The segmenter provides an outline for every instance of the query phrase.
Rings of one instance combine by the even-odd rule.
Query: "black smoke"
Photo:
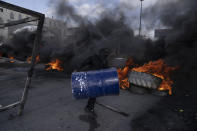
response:
[[[157,17],[157,21],[159,19],[162,23],[163,25],[172,29],[173,31],[166,36],[164,40],[166,48],[165,47],[166,54],[165,58],[170,63],[176,64],[185,69],[190,70],[195,66],[197,65],[196,61],[197,57],[197,23],[196,25],[197,19],[197,15],[196,17],[197,10],[196,5],[197,7],[197,1],[193,0],[186,0],[188,1],[182,0],[178,0],[174,1],[171,1],[163,4],[160,2],[157,3],[152,7],[148,9],[147,13],[152,14]]]
[[[167,2],[159,1],[154,5],[146,10],[144,14],[148,20],[153,23],[151,26],[159,20],[163,27],[172,29],[172,32],[167,35],[166,37],[161,40],[157,41],[157,45],[163,43],[164,47],[160,52],[163,52],[163,57],[165,61],[169,64],[174,65],[179,67],[177,71],[176,70],[172,76],[174,81],[173,90],[173,96],[169,98],[165,98],[154,107],[150,110],[132,122],[133,129],[137,131],[140,130],[153,130],[157,129],[166,130],[196,130],[196,121],[193,116],[196,114],[196,99],[197,90],[196,85],[197,63],[197,23],[197,0],[173,0]],[[174,111],[178,106],[185,110],[180,119],[180,114],[176,111]],[[173,121],[170,123],[177,123],[171,127],[168,125],[169,121]],[[149,125],[153,122],[154,124],[155,122],[159,122],[155,125]],[[189,98],[184,96],[189,93]],[[144,127],[142,125],[148,125],[150,126]],[[180,122],[184,124],[176,124]],[[179,121],[183,119],[183,122]],[[169,116],[167,115],[172,114]]]
[[[18,32],[12,34],[11,38],[3,42],[1,46],[0,47],[0,51],[3,55],[3,56],[7,57],[8,56],[12,56],[20,60],[24,60],[29,56],[31,55],[34,41],[35,36],[35,32],[32,32],[27,29],[23,28],[25,29],[22,29],[22,31],[18,31]]]
[[[83,17],[78,14],[77,14],[75,9],[69,2],[69,0],[59,0],[57,1],[49,0],[49,6],[52,6],[53,7],[55,11],[54,13],[55,17],[63,21],[66,21],[68,25],[72,23],[73,24],[82,24],[86,21]]]
[[[99,17],[99,19],[92,21],[82,17],[76,12],[75,8],[70,5],[68,1],[61,0],[54,2],[49,3],[54,5],[56,11],[55,13],[58,18],[65,19],[73,19],[71,20],[78,24],[78,30],[74,35],[76,40],[74,44],[75,52],[74,51],[75,56],[73,57],[72,62],[73,68],[80,63],[85,59],[90,56],[98,53],[99,49],[104,48],[109,48],[114,53],[114,57],[118,57],[122,56],[127,57],[131,56],[138,61],[142,63],[148,61],[152,59],[156,59],[162,55],[161,53],[157,53],[158,51],[152,52],[148,50],[153,50],[162,48],[159,43],[157,48],[154,43],[150,39],[146,39],[135,36],[134,32],[128,23],[128,19],[122,11],[121,12],[120,5],[112,9],[106,9]]]
[[[128,11],[134,9],[127,6],[120,6],[118,5],[112,9],[107,9],[100,15],[98,19],[92,21],[78,14],[74,7],[70,4],[68,0],[59,0],[57,1],[50,1],[50,5],[53,5],[55,12],[56,18],[66,21],[67,24],[71,22],[77,23],[77,30],[72,35],[73,42],[70,43],[66,40],[62,42],[58,41],[59,31],[54,29],[50,31],[54,37],[49,40],[45,39],[42,43],[42,48],[40,48],[41,59],[46,62],[54,58],[59,58],[70,63],[72,70],[84,60],[88,57],[95,54],[102,48],[108,48],[112,51],[113,57],[133,57],[138,62],[142,64],[151,60],[156,60],[160,58],[164,59],[168,64],[177,65],[188,71],[194,67],[196,64],[197,50],[196,44],[197,24],[196,26],[197,19],[196,15],[197,11],[196,7],[197,3],[195,0],[176,0],[163,2],[159,1],[154,5],[145,9],[143,15],[144,22],[150,23],[149,28],[154,30],[155,23],[160,22],[163,27],[171,28],[173,31],[164,38],[154,41],[150,39],[136,36],[131,26],[132,21],[125,14],[121,8],[127,8]],[[28,53],[32,47],[32,42],[21,42],[13,48],[19,50],[27,50]],[[17,37],[11,42],[16,44]],[[66,43],[63,46],[59,43]],[[28,48],[18,48],[22,46]],[[137,21],[134,18],[133,21]]]

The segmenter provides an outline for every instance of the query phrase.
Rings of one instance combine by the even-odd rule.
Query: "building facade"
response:
[[[74,32],[78,31],[78,28],[67,28],[67,26],[66,22],[59,20],[54,19],[52,18],[46,17],[45,20],[43,30],[44,33],[43,37],[45,37],[48,39],[57,39],[59,43],[66,46],[68,44],[74,43],[75,37],[73,36],[77,33]],[[1,8],[0,6],[0,24],[18,20],[30,17],[29,15],[18,12],[4,8]],[[0,28],[0,43],[10,38],[11,38],[12,35],[14,31],[23,27],[31,25],[37,25],[37,21],[33,21],[35,22],[30,22],[13,26],[2,28]]]
[[[4,8],[1,8],[0,6],[0,24],[5,23],[7,23],[11,21],[14,21],[30,17],[29,15],[20,13],[21,12],[18,12]],[[21,27],[23,27],[29,25],[34,25],[38,22],[28,22],[30,23],[26,23],[14,26],[2,28],[0,28],[0,37],[3,37],[3,39],[8,39],[9,37],[12,33],[12,32]]]

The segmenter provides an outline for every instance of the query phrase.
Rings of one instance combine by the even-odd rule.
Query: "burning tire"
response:
[[[153,76],[153,75],[141,72],[131,71],[129,74],[129,79],[128,79],[131,84],[141,87],[143,87],[151,89],[157,89],[161,83],[162,81],[159,77]]]

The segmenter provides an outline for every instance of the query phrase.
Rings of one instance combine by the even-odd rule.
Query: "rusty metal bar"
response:
[[[0,28],[3,28],[16,25],[25,23],[35,21],[39,20],[37,19],[39,18],[31,17],[27,17],[29,18],[25,18],[20,20],[15,21],[11,21],[7,23],[0,24]]]
[[[19,101],[17,102],[16,102],[12,104],[2,107],[0,107],[0,112],[8,110],[13,108],[16,107],[22,103]]]
[[[34,45],[32,53],[32,57],[30,69],[28,72],[28,75],[26,81],[24,90],[21,100],[21,102],[18,114],[21,115],[22,115],[26,101],[27,100],[28,92],[29,88],[31,84],[31,78],[33,74],[34,68],[36,63],[36,59],[38,46],[41,40],[42,34],[42,30],[44,22],[45,17],[41,17],[38,24],[36,36],[34,43]]]

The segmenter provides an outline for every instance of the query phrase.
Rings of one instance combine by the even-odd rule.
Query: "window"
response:
[[[0,12],[3,12],[3,8],[0,8]]]
[[[0,24],[4,23],[3,19],[0,17]]]
[[[19,21],[21,18],[22,20],[22,15],[20,13],[18,16]]]
[[[10,14],[10,19],[14,19],[14,13],[12,11]]]

